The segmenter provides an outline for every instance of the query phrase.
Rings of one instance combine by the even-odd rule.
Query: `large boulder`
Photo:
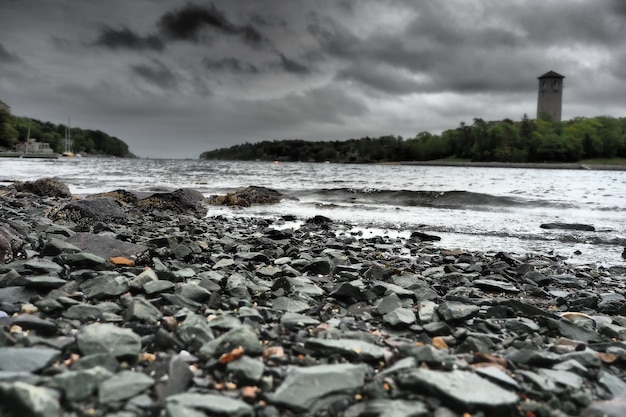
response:
[[[591,225],[576,223],[544,223],[540,225],[540,228],[545,229],[555,229],[566,230],[587,231],[595,231],[595,227]]]
[[[172,192],[162,193],[157,193],[138,201],[137,205],[142,209],[155,210],[170,210],[179,213],[204,213],[203,207],[204,195],[196,190],[186,188],[184,189],[179,189]]]
[[[251,186],[222,196],[213,196],[208,199],[209,203],[215,205],[237,206],[248,207],[254,204],[274,204],[280,202],[283,194],[275,190],[264,187],[255,186]]]
[[[101,198],[86,199],[74,201],[70,201],[58,209],[50,213],[48,216],[54,220],[65,220],[80,224],[92,224],[100,221],[105,222],[114,222],[118,223],[127,221],[127,216],[118,201],[108,197],[99,197]]]
[[[20,192],[27,192],[41,196],[54,197],[71,197],[71,193],[67,185],[58,179],[52,178],[43,178],[35,181],[31,181],[23,182],[17,181],[13,184],[16,190]]]

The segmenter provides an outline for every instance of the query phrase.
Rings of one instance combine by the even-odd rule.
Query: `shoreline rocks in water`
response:
[[[8,187],[0,191],[0,256],[0,415],[10,417],[80,415],[103,416],[361,416],[626,416],[626,268],[585,265],[571,267],[555,256],[476,253],[435,247],[420,234],[407,239],[378,236],[364,238],[345,225],[321,217],[310,219],[294,230],[283,226],[284,219],[204,217],[204,201],[192,189],[143,198],[122,190],[79,200],[66,196],[38,195]]]

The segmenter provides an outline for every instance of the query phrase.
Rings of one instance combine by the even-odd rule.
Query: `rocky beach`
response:
[[[73,196],[65,184],[52,178],[15,183],[0,190],[0,416],[198,417],[203,416],[267,417],[280,416],[505,417],[626,416],[626,268],[622,266],[569,265],[564,258],[551,254],[484,253],[433,246],[437,236],[417,230],[408,238],[357,234],[346,222],[334,222],[324,216],[263,218],[206,216],[209,204],[241,206],[279,202],[280,192],[254,186],[233,194],[208,198],[191,188],[153,194],[119,190],[82,197]]]

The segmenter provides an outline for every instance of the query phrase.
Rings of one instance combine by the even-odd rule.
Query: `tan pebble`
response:
[[[267,359],[268,358],[284,357],[285,353],[283,347],[279,346],[271,346],[264,349],[263,354],[263,358]]]
[[[11,325],[9,329],[9,332],[12,333],[22,333],[23,329],[18,325]]]
[[[164,316],[162,320],[163,327],[169,331],[172,332],[176,330],[178,326],[178,323],[176,319],[172,316]]]
[[[244,401],[251,402],[255,400],[257,398],[259,390],[258,387],[254,386],[243,386],[241,390],[241,396]]]
[[[438,349],[447,349],[448,347],[447,343],[440,337],[436,336],[438,337],[434,337],[432,341],[432,346]]]
[[[38,312],[39,311],[37,307],[34,305],[30,303],[25,303],[27,304],[22,305],[21,310],[23,313],[28,314],[33,314]]]

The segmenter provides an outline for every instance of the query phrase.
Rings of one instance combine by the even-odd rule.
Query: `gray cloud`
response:
[[[131,69],[133,73],[145,81],[166,90],[176,89],[179,83],[176,76],[168,67],[158,60],[153,60],[150,65],[148,64],[142,64],[132,65]]]
[[[106,26],[101,31],[100,36],[93,44],[113,49],[122,48],[141,50],[145,49],[152,50],[161,51],[164,49],[164,45],[163,41],[153,34],[145,37],[140,36],[126,27],[121,27],[118,29]]]
[[[237,25],[231,21],[227,16],[212,3],[208,6],[201,6],[191,3],[187,3],[186,5],[173,11],[168,12],[161,17],[158,22],[158,27],[163,34],[175,40],[182,40],[198,42],[202,39],[209,39],[217,33],[237,36],[246,42],[253,45],[259,45],[263,43],[264,37],[256,28],[249,24],[243,25]]]
[[[222,71],[240,74],[256,74],[260,72],[260,70],[258,66],[233,57],[228,57],[224,58],[216,59],[209,58],[205,58],[201,61],[207,69],[212,70]]]
[[[15,54],[6,49],[2,43],[0,43],[0,63],[6,63],[10,64],[19,63],[21,60],[18,55]]]

